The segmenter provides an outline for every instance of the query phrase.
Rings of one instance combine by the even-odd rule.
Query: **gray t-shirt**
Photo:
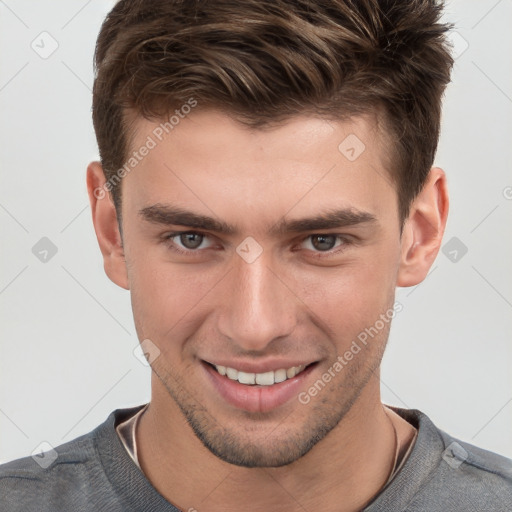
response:
[[[128,454],[115,430],[116,426],[139,410],[142,406],[114,410],[105,421],[91,432],[59,446],[42,457],[26,457],[0,465],[0,512],[178,512],[177,508],[163,498],[147,479]],[[410,455],[393,479],[377,497],[365,508],[364,512],[512,512],[512,460],[455,439],[438,429],[425,414],[417,410],[392,408],[419,431]]]

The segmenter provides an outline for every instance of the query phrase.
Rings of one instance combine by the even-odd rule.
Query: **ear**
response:
[[[91,209],[94,227],[100,248],[104,261],[104,268],[107,275],[114,283],[123,288],[129,289],[129,286],[126,263],[124,256],[124,251],[115,208],[106,184],[106,179],[100,162],[91,162],[87,169],[87,186]]]
[[[414,286],[424,280],[440,248],[447,220],[449,202],[445,172],[439,168],[431,168],[427,180],[423,188],[411,205],[410,212],[403,229],[401,243],[401,260],[398,273],[397,286],[403,287]]]

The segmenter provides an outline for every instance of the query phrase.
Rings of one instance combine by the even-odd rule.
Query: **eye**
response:
[[[317,252],[327,252],[346,243],[346,240],[339,236],[334,234],[314,234],[306,238],[303,243],[303,248]]]
[[[211,246],[211,243],[207,236],[203,234],[195,232],[181,232],[177,233],[172,233],[166,236],[166,240],[176,247],[177,250],[195,251],[195,250],[207,248]]]
[[[179,241],[185,248],[190,249],[196,249],[200,247],[204,240],[204,235],[196,233],[184,233],[179,236]]]

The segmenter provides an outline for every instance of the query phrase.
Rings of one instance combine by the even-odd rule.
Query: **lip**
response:
[[[311,364],[295,377],[271,386],[245,385],[221,375],[209,364],[203,361],[202,365],[208,378],[216,390],[226,402],[235,407],[250,412],[257,412],[262,413],[269,412],[284,404],[297,395],[304,386],[304,382],[316,365],[316,363]],[[246,371],[241,368],[236,368],[237,370]],[[251,368],[256,367],[253,364]]]

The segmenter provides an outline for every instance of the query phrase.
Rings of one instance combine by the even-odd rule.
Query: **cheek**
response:
[[[201,302],[215,286],[216,278],[216,273],[196,268],[192,269],[196,265],[174,265],[147,254],[132,259],[130,266],[130,285],[134,318],[139,336],[164,340],[169,336],[174,337],[172,333],[180,333],[180,338],[187,335],[187,329],[191,329],[197,322],[201,313]]]
[[[310,275],[303,283],[304,302],[320,321],[328,327],[336,340],[344,344],[348,343],[367,328],[371,326],[392,307],[395,292],[396,270],[394,260],[391,254],[385,255],[381,253],[376,257],[327,271],[323,270],[315,275]]]

